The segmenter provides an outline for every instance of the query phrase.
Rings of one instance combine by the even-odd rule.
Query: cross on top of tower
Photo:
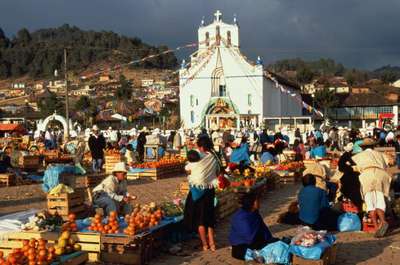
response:
[[[217,9],[216,13],[214,13],[215,18],[217,22],[221,21],[222,14],[219,9],[218,11]]]

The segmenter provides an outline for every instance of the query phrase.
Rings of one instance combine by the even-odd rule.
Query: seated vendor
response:
[[[229,240],[232,246],[232,257],[237,259],[244,260],[247,249],[259,250],[271,243],[278,241],[278,239],[274,238],[264,222],[262,217],[258,211],[260,206],[259,194],[255,193],[245,193],[240,200],[242,206],[233,216],[231,222],[231,227],[229,236]]]
[[[299,218],[301,222],[305,225],[309,226],[316,230],[326,230],[335,231],[337,228],[337,219],[340,214],[331,209],[329,205],[327,192],[317,187],[316,186],[316,177],[320,177],[324,172],[322,165],[316,164],[312,166],[304,171],[303,183],[303,187],[300,191],[298,195],[299,213]]]
[[[323,140],[322,138],[318,138],[317,141],[317,145],[310,150],[310,158],[325,158],[327,154],[326,147],[324,144]]]
[[[276,162],[277,162],[276,156],[276,152],[274,146],[274,145],[269,144],[268,146],[267,144],[266,150],[261,156],[260,161],[264,164],[272,164]]]
[[[111,175],[106,178],[97,186],[93,190],[93,200],[95,205],[102,208],[107,215],[112,211],[117,211],[119,215],[124,215],[132,213],[132,206],[129,202],[137,198],[128,194],[127,190],[127,182],[126,178],[127,172],[126,167],[124,162],[118,162],[114,167]]]

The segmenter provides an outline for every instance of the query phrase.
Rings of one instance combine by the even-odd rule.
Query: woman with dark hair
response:
[[[208,250],[215,251],[216,247],[214,239],[215,211],[214,212],[215,186],[218,184],[217,177],[220,171],[220,168],[218,160],[212,149],[213,148],[213,144],[210,138],[206,136],[203,136],[198,139],[197,144],[198,149],[201,159],[196,164],[189,176],[189,193],[186,199],[184,214],[184,225],[191,231],[197,231],[202,242],[203,250]],[[199,172],[196,174],[191,174],[195,172]]]
[[[345,198],[350,199],[353,204],[357,206],[357,207],[361,212],[363,202],[361,194],[361,185],[359,179],[359,172],[354,171],[353,166],[357,165],[352,159],[353,143],[348,143],[344,148],[345,151],[340,158],[338,162],[338,170],[344,175],[340,179],[341,186],[340,190],[342,194]]]
[[[264,222],[262,217],[259,212],[260,202],[258,193],[244,193],[240,199],[241,207],[233,216],[231,222],[231,227],[229,236],[229,240],[232,246],[232,257],[237,259],[244,260],[247,249],[258,250],[263,248],[269,244],[278,241],[278,239],[274,238]]]
[[[316,186],[316,177],[321,177],[326,173],[322,165],[316,163],[306,169],[302,180],[303,186],[298,195],[299,213],[299,219],[303,224],[311,227],[316,230],[326,230],[333,231],[337,230],[337,220],[340,214],[341,213],[337,212],[330,208],[328,198],[327,192],[317,187]]]
[[[310,150],[310,158],[325,158],[327,153],[326,150],[326,146],[325,146],[322,138],[317,138],[317,145]]]

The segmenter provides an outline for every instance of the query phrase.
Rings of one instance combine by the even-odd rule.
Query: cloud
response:
[[[374,68],[387,64],[400,65],[400,37],[398,33],[400,1],[395,0],[238,0],[74,0],[0,0],[0,26],[9,35],[15,34],[18,29],[25,27],[31,30],[46,27],[54,27],[67,23],[86,29],[103,30],[110,30],[131,36],[137,36],[153,44],[164,44],[175,46],[195,41],[197,37],[197,28],[203,15],[208,22],[217,8],[223,12],[223,19],[228,22],[232,21],[234,12],[237,14],[241,29],[240,35],[243,52],[251,58],[261,55],[266,63],[285,58],[302,57],[308,59],[323,57],[331,57],[351,67]]]

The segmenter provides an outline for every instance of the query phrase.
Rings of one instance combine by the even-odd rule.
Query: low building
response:
[[[142,79],[141,82],[141,86],[144,87],[148,87],[153,85],[154,83],[154,79]]]

